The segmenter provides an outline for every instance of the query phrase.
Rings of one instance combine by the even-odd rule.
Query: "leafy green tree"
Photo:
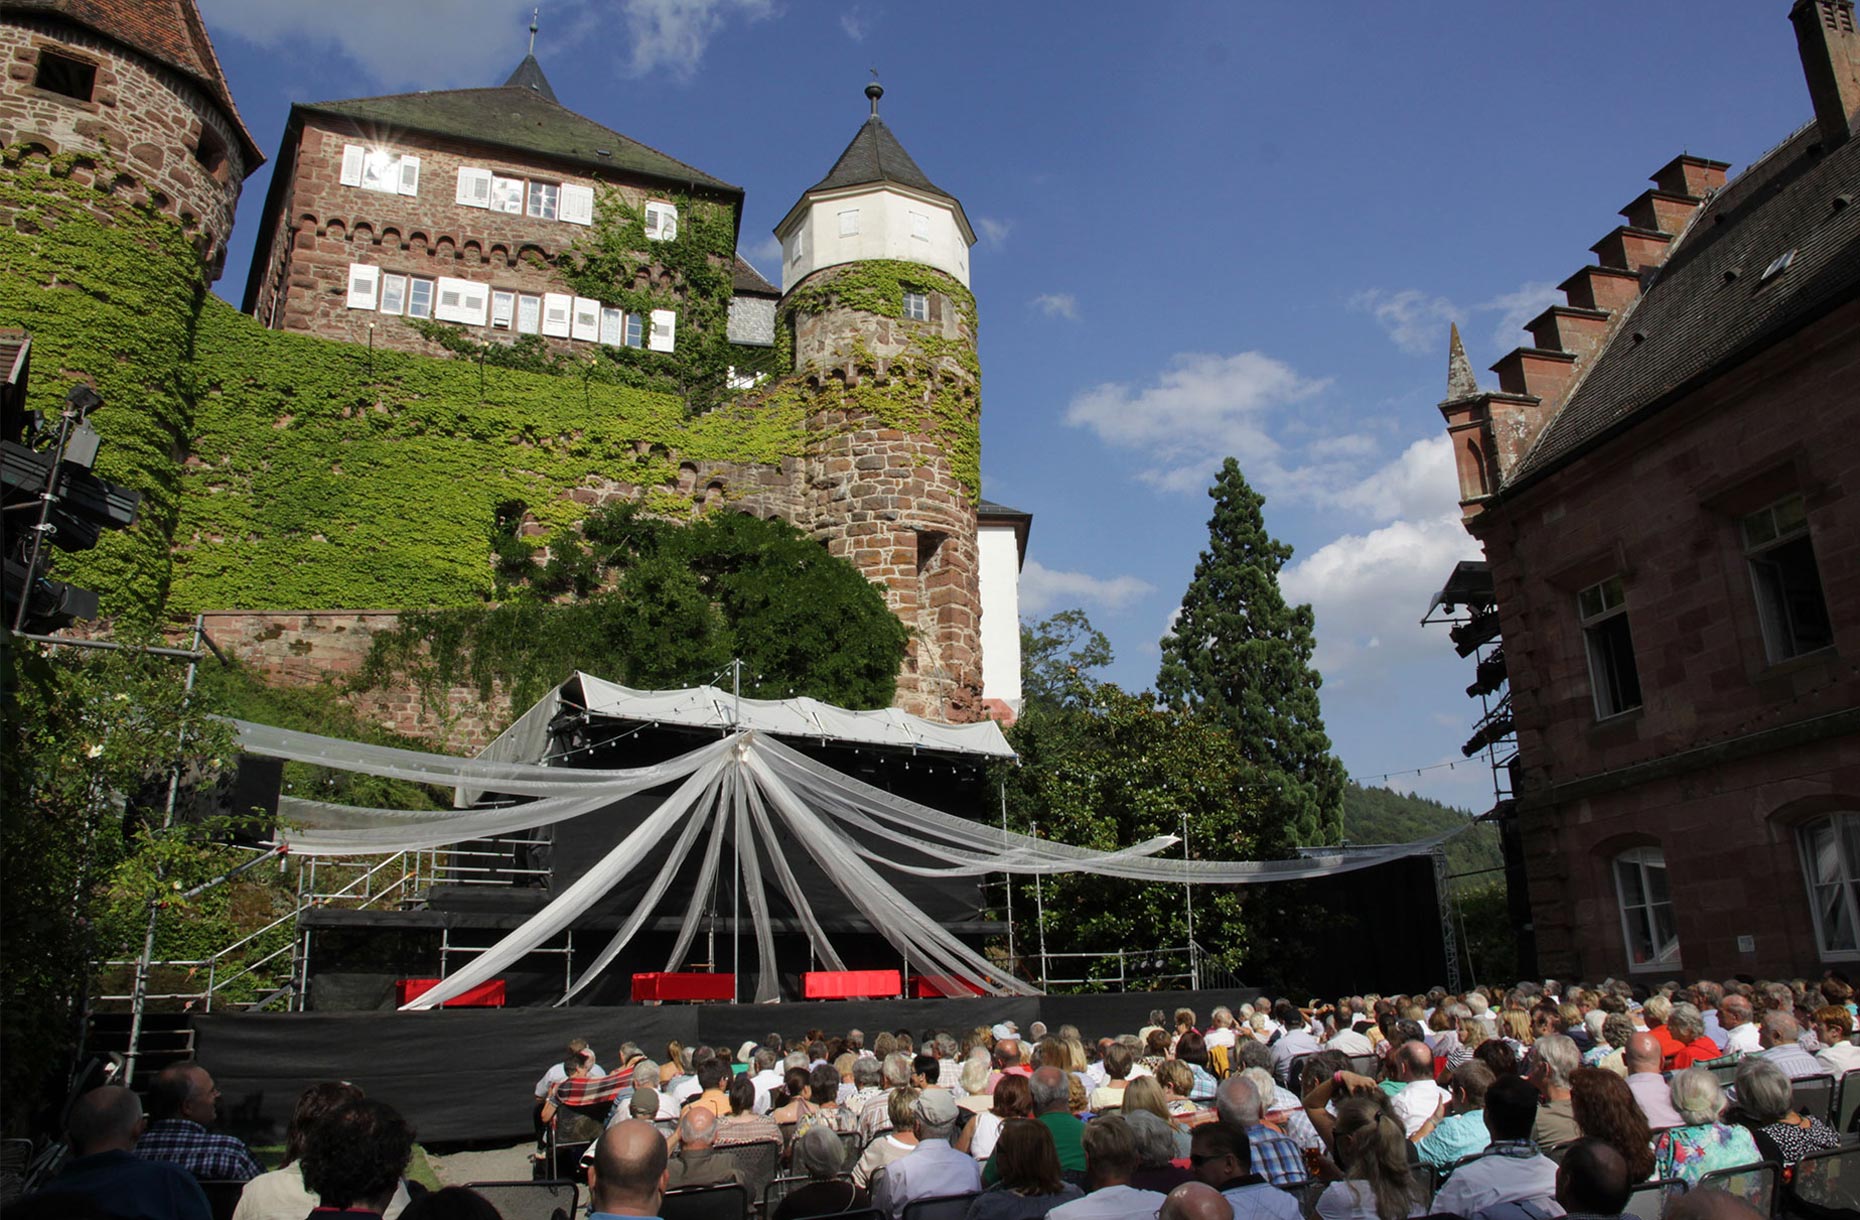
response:
[[[1004,772],[1010,824],[1024,831],[1035,826],[1041,838],[1109,851],[1158,835],[1181,834],[1186,823],[1189,857],[1196,859],[1254,860],[1289,855],[1290,843],[1262,794],[1241,782],[1249,767],[1236,739],[1223,724],[1190,711],[1159,710],[1151,694],[1133,695],[1075,674],[1054,698],[1031,703],[1009,733],[1021,764]],[[1182,885],[1137,882],[1072,873],[1040,881],[1047,952],[1097,953],[1184,947],[1188,936],[1188,914]],[[1238,972],[1263,938],[1250,913],[1257,899],[1242,887],[1220,890],[1203,886],[1193,892],[1195,938],[1217,968]],[[1016,935],[1024,975],[1038,977],[1034,881],[1015,880]],[[1066,958],[1048,973],[1070,978],[1080,968],[1108,987],[1119,971],[1114,957],[1087,962]],[[1086,642],[1096,635],[1080,613],[1072,622]],[[1187,968],[1178,957],[1171,970]]]
[[[1321,677],[1311,666],[1314,618],[1310,605],[1287,606],[1277,580],[1293,549],[1268,535],[1262,513],[1264,498],[1250,488],[1233,458],[1227,458],[1209,494],[1217,503],[1209,526],[1210,544],[1200,557],[1171,634],[1165,637],[1157,691],[1170,707],[1201,712],[1232,729],[1247,765],[1239,780],[1251,790],[1269,792],[1299,844],[1335,843],[1341,831],[1343,774],[1323,726],[1319,697]]]
[[[1023,708],[1038,706],[1056,708],[1064,705],[1068,692],[1080,689],[1079,678],[1091,679],[1095,671],[1108,667],[1115,660],[1108,638],[1092,626],[1083,609],[1073,608],[1058,612],[1032,624],[1021,624],[1022,690]]]

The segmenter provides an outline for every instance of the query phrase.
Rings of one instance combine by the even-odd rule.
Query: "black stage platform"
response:
[[[1001,998],[785,1003],[778,1005],[692,1005],[443,1010],[408,1013],[355,1012],[207,1015],[195,1018],[196,1056],[222,1089],[221,1122],[253,1143],[279,1143],[300,1090],[321,1080],[346,1079],[402,1111],[423,1143],[516,1142],[530,1135],[533,1086],[571,1037],[585,1037],[610,1069],[621,1041],[634,1040],[658,1061],[668,1040],[730,1047],[777,1032],[789,1037],[817,1027],[834,1034],[858,1027],[870,1038],[881,1030],[946,1031],[956,1034],[1011,1018],[1025,1032],[1033,1021],[1076,1024],[1087,1038],[1138,1030],[1152,1009],[1192,1008],[1203,1021],[1216,1005],[1236,1006],[1259,995],[1257,989]]]

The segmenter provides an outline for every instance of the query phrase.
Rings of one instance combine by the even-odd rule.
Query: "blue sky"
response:
[[[1455,560],[1477,554],[1457,523],[1456,488],[1439,416],[1449,321],[1458,321],[1482,381],[1599,239],[1652,171],[1683,150],[1732,162],[1734,173],[1811,116],[1784,0],[1574,0],[1532,5],[1473,0],[1123,4],[725,0],[548,0],[536,52],[564,104],[747,190],[742,251],[774,280],[780,272],[770,229],[805,188],[823,175],[864,117],[868,68],[880,70],[885,118],[932,180],[961,199],[981,238],[971,262],[982,322],[984,494],[1035,514],[1022,592],[1029,615],[1081,605],[1117,648],[1113,678],[1134,689],[1153,683],[1161,636],[1206,540],[1208,476],[1229,453],[1266,496],[1268,527],[1297,551],[1283,578],[1288,594],[1316,606],[1326,722],[1349,773],[1485,809],[1490,778],[1458,755],[1476,709],[1463,693],[1472,670],[1419,615]],[[200,0],[237,101],[260,146],[274,151],[291,102],[499,83],[523,54],[531,0]],[[270,166],[249,180],[221,294],[239,301]]]

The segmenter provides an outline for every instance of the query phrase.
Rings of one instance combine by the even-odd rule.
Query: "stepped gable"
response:
[[[240,140],[247,175],[266,159],[241,118],[194,0],[0,0],[0,12],[59,17],[121,43],[191,78],[220,106]]]
[[[325,115],[349,120],[362,127],[427,133],[534,154],[606,170],[618,170],[667,182],[740,195],[743,190],[559,105],[534,59],[526,57],[504,86],[412,93],[294,105],[292,112]]]
[[[1823,151],[1821,131],[1811,122],[1713,196],[1564,403],[1506,483],[1515,486],[1553,469],[1598,440],[1656,410],[1690,386],[1746,358],[1860,293],[1860,184],[1860,141],[1848,141],[1830,152]],[[1765,270],[1793,250],[1789,265],[1766,278]]]

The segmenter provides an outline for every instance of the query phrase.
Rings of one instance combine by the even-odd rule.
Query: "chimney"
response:
[[[1856,31],[1854,0],[1797,0],[1790,13],[1824,149],[1831,150],[1845,142],[1852,132],[1852,119],[1860,109],[1860,32]]]

